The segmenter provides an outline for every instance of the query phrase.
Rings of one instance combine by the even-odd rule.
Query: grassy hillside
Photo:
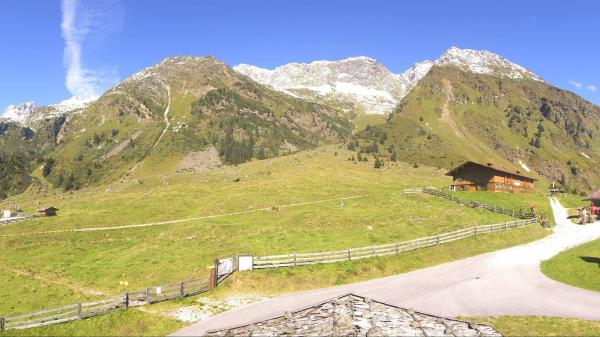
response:
[[[67,191],[116,180],[136,173],[138,169],[147,172],[178,167],[187,170],[204,169],[206,151],[216,151],[216,164],[238,164],[254,159],[266,159],[315,147],[319,145],[344,141],[351,134],[353,127],[340,110],[299,99],[274,91],[234,71],[223,63],[211,57],[177,57],[167,59],[130,77],[108,91],[82,111],[68,114],[58,126],[53,121],[39,122],[40,130],[11,128],[12,132],[5,132],[4,123],[0,128],[0,163],[12,164],[16,157],[4,155],[10,151],[16,154],[23,167],[15,165],[13,181],[6,182],[0,181],[0,193],[8,194],[22,191],[31,181],[29,174],[36,168],[28,163],[33,160],[39,166],[43,165],[43,176],[46,181]],[[43,128],[55,130],[49,142],[52,149],[29,151],[29,140],[46,134]],[[26,131],[26,136],[18,135]]]
[[[389,122],[366,130],[359,136],[362,150],[378,145],[378,152],[387,157],[394,151],[399,158],[413,162],[448,168],[455,166],[466,160],[494,163],[526,172],[525,167],[532,170],[531,175],[545,178],[540,183],[546,187],[549,181],[555,181],[565,186],[572,192],[590,191],[600,184],[600,172],[594,160],[600,160],[598,149],[600,135],[600,108],[571,93],[534,80],[517,80],[467,72],[453,67],[433,67],[410,94],[404,98]]]
[[[201,173],[173,173],[127,179],[102,187],[93,187],[67,193],[52,189],[30,189],[26,193],[4,201],[31,210],[41,205],[54,205],[60,209],[59,216],[0,227],[0,270],[8,275],[15,274],[9,283],[0,290],[4,305],[1,311],[24,312],[36,306],[45,307],[70,303],[84,297],[97,297],[96,292],[115,294],[124,290],[119,284],[119,280],[128,280],[130,290],[206,274],[214,258],[247,252],[255,255],[326,250],[386,243],[414,238],[478,224],[501,222],[509,218],[482,210],[468,208],[431,196],[402,194],[402,188],[420,186],[446,186],[449,179],[440,170],[426,167],[415,168],[403,163],[388,164],[383,169],[373,169],[372,161],[357,163],[347,159],[352,153],[335,145],[292,155],[221,168]],[[471,255],[490,248],[516,244],[513,237],[499,235],[495,244],[487,243],[480,248],[474,240],[472,247],[455,256]],[[185,220],[180,222],[157,224],[145,227],[83,232],[60,232],[66,229],[108,227],[168,221]],[[11,294],[21,287],[20,277],[29,278],[36,293],[43,295],[17,300]],[[531,240],[545,235],[534,227],[523,230],[529,233],[518,240]],[[366,269],[362,277],[378,276]],[[427,264],[437,261],[424,258]],[[340,269],[340,278],[347,278]],[[401,271],[393,267],[388,272]],[[63,296],[49,296],[59,293]]]
[[[0,199],[4,198],[8,195],[21,193],[31,184],[32,180],[30,173],[36,166],[41,164],[43,155],[50,152],[55,148],[56,138],[65,119],[63,117],[46,119],[41,126],[35,130],[12,122],[0,121]]]

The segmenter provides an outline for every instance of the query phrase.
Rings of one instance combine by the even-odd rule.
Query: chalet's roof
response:
[[[422,313],[369,299],[358,295],[347,294],[310,307],[293,312],[287,312],[282,316],[241,326],[221,329],[206,332],[210,336],[279,336],[283,335],[298,336],[463,336],[502,336],[492,326],[475,324],[470,322],[436,316]]]
[[[467,161],[453,169],[445,174],[450,176],[459,171],[463,168],[469,165],[473,165],[488,169],[522,178],[529,180],[536,181],[537,179],[526,176],[520,173],[520,171],[512,171],[505,168],[499,167],[492,164],[482,164],[471,161]]]
[[[600,200],[600,189],[598,190],[597,190],[591,194],[588,198],[584,199],[585,200]]]

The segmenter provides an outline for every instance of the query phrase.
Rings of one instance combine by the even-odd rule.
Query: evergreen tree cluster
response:
[[[226,132],[224,136],[220,138],[217,144],[217,148],[220,156],[226,164],[239,164],[251,160],[255,154],[253,153],[255,142],[252,135],[247,139],[236,140],[233,134],[233,130],[229,129]],[[264,158],[264,148],[262,148],[262,155]]]
[[[12,154],[0,153],[0,199],[5,198],[8,192],[18,193],[24,191],[29,184],[31,179],[28,174],[30,168],[28,159],[22,155],[16,154]]]

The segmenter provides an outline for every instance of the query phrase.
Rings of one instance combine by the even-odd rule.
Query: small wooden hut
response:
[[[51,207],[42,208],[38,209],[38,212],[39,216],[43,216],[47,217],[52,216],[56,216],[59,209],[51,206]]]

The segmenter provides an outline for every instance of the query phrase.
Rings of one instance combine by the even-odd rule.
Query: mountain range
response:
[[[426,60],[415,64],[401,74],[394,74],[383,65],[374,59],[367,57],[354,57],[338,61],[316,61],[308,64],[302,63],[291,63],[269,70],[246,64],[239,64],[233,68],[262,84],[270,86],[276,90],[307,99],[328,103],[335,101],[351,104],[349,109],[370,114],[390,114],[397,105],[419,82],[430,70],[433,66],[453,66],[479,74],[489,74],[516,79],[532,79],[543,81],[540,77],[528,70],[488,51],[480,51],[451,47],[435,61]]]
[[[531,71],[490,52],[451,47],[435,61],[421,61],[400,74],[394,74],[376,60],[368,57],[353,57],[344,60],[286,64],[271,70],[245,64],[230,67],[215,58],[186,56],[168,58],[129,77],[97,98],[84,100],[76,98],[40,108],[31,102],[8,107],[0,121],[0,196],[22,192],[35,180],[45,180],[54,186],[68,190],[138,175],[208,169],[217,165],[230,165],[277,156],[329,143],[345,143],[351,149],[386,160],[399,160],[448,168],[467,159],[519,166],[534,176],[559,182],[573,190],[588,190],[600,181],[595,161],[599,159],[600,108],[567,91],[556,88]],[[363,129],[352,125],[358,115],[385,116]]]

